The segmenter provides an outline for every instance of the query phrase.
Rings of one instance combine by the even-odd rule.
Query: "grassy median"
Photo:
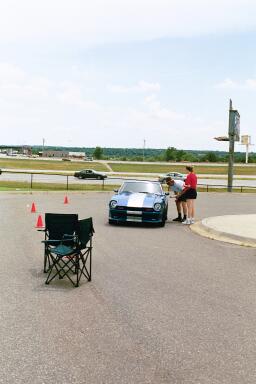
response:
[[[33,188],[31,188],[31,184],[29,182],[7,181],[0,181],[0,191],[58,191],[67,191],[66,184],[56,183],[41,183],[33,182]],[[68,184],[68,191],[113,191],[114,189],[118,189],[121,185],[105,184]]]
[[[114,163],[108,162],[114,172],[148,173],[163,173],[174,172],[187,173],[185,165],[175,164],[176,165],[170,164],[171,165],[163,164],[144,164],[118,163]],[[227,175],[228,171],[228,165],[216,165],[212,166],[208,165],[198,165],[194,164],[195,171],[198,175],[202,174]],[[236,165],[234,167],[234,175],[252,175],[256,176],[256,166]]]
[[[99,171],[108,172],[109,170],[105,164],[100,162],[70,161],[34,159],[18,159],[0,158],[0,168],[6,169],[17,170],[15,169],[45,171],[49,170],[63,173],[67,172],[68,173],[85,169],[92,169]],[[126,172],[133,173],[149,173],[162,174],[173,171],[184,173],[186,173],[185,164],[182,165],[178,163],[172,164],[165,164],[153,163],[147,164],[139,163],[116,163],[109,161],[107,162],[114,172],[122,173]],[[194,164],[195,171],[198,175],[202,174],[215,175],[227,175],[228,171],[228,165],[215,165],[198,165]],[[234,175],[247,175],[256,176],[256,165],[243,165],[239,164],[234,166]]]
[[[50,160],[44,160],[14,159],[10,159],[0,158],[0,168],[8,169],[39,170],[46,170],[66,172],[74,171],[78,171],[84,169],[93,169],[97,171],[102,171],[104,172],[109,170],[103,163],[92,162],[78,161],[72,161]]]

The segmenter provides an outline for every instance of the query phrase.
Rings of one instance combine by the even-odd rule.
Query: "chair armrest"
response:
[[[43,240],[41,241],[42,243],[52,245],[57,244],[61,242],[61,240],[57,240],[51,239],[53,240]]]
[[[53,245],[66,243],[70,243],[72,240],[75,243],[77,240],[77,236],[69,235],[64,235],[62,239],[56,240],[55,239],[43,240],[41,242],[47,245]]]
[[[75,240],[77,236],[76,235],[64,234],[62,240]]]

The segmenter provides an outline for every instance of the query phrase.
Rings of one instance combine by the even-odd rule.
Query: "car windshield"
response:
[[[159,183],[141,182],[125,182],[121,187],[119,192],[121,193],[124,192],[143,193],[147,193],[162,194],[163,192],[160,184]]]

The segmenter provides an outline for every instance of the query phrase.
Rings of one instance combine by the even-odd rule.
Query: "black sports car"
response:
[[[74,173],[74,177],[76,177],[80,179],[95,179],[102,180],[106,178],[107,176],[106,174],[99,172],[96,171],[91,169],[87,169],[79,171],[78,171]]]

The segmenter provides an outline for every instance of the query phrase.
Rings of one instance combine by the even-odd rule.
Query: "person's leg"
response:
[[[187,203],[186,201],[182,201],[183,216],[183,220],[186,220],[187,218],[188,212]]]
[[[191,210],[191,217],[194,218],[195,216],[195,199],[194,199],[192,200],[191,201],[191,207],[192,205]]]
[[[172,220],[175,221],[180,221],[180,222],[182,221],[181,208],[181,203],[177,198],[176,201],[176,206],[178,214],[178,217]]]
[[[192,225],[194,223],[195,211],[195,199],[192,199],[191,202],[191,221]]]
[[[187,219],[190,223],[191,220],[192,214],[192,201],[191,199],[187,199],[188,213]]]
[[[181,216],[181,201],[177,200],[176,199],[176,204],[178,215]]]

